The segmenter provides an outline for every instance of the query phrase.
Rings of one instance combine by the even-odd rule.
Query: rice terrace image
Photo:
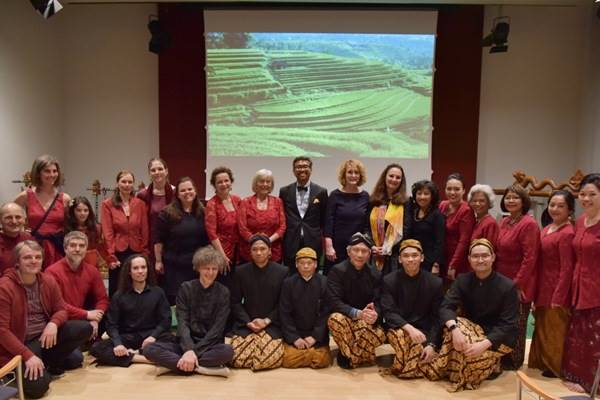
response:
[[[386,157],[424,159],[428,157],[431,127],[432,73],[434,38],[430,35],[294,33],[234,33],[212,32],[207,34],[207,86],[209,153],[214,156],[290,156],[304,154],[315,157],[341,156],[346,157]]]

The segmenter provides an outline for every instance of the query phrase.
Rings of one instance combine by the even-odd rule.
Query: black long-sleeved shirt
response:
[[[246,336],[253,332],[245,325],[256,318],[268,318],[272,321],[265,329],[270,336],[276,339],[282,336],[279,319],[279,301],[282,284],[288,273],[288,268],[274,262],[270,262],[261,269],[253,263],[247,263],[238,267],[235,273],[231,299],[231,309],[234,320],[233,333],[242,336]]]
[[[409,226],[405,231],[405,238],[418,240],[421,244],[425,258],[421,266],[422,270],[431,271],[433,264],[436,263],[440,266],[444,264],[445,228],[445,217],[436,206],[423,219],[417,219],[417,214],[420,207],[411,201],[406,210],[410,217],[410,223],[405,225]]]
[[[381,310],[379,307],[379,295],[381,279],[381,275],[374,267],[367,263],[361,270],[357,270],[351,263],[349,259],[347,259],[333,267],[329,273],[327,279],[327,293],[331,306],[331,311],[341,313],[351,318],[355,318],[358,311],[364,309],[369,303],[373,302],[377,312],[381,317]]]
[[[177,334],[180,345],[184,351],[193,350],[199,355],[215,344],[223,343],[225,326],[230,310],[230,294],[228,289],[217,281],[205,289],[197,278],[196,280],[184,282],[179,290],[176,300],[176,308],[178,324]]]
[[[400,269],[385,276],[383,280],[381,299],[381,305],[383,316],[387,325],[392,329],[402,328],[405,324],[410,324],[424,333],[427,338],[427,342],[432,343],[437,346],[441,346],[441,324],[439,318],[439,310],[443,297],[443,289],[442,280],[423,270],[413,277],[407,275],[404,269]]]
[[[125,292],[118,291],[112,298],[107,314],[106,329],[115,346],[122,344],[120,333],[138,333],[145,337],[150,336],[157,338],[162,334],[170,329],[171,325],[171,310],[165,294],[160,287],[146,285],[143,291],[139,293],[132,289]]]
[[[459,275],[445,296],[440,309],[440,316],[442,323],[455,319],[457,307],[461,306],[467,319],[481,326],[486,336],[492,342],[492,349],[497,349],[502,343],[509,347],[514,347],[518,330],[517,326],[519,302],[517,289],[513,281],[497,272],[493,271],[488,277],[481,280],[472,272]]]
[[[281,293],[279,309],[281,325],[285,342],[292,344],[299,338],[311,336],[316,340],[316,346],[323,346],[329,343],[327,320],[329,316],[329,306],[326,300],[326,293],[327,277],[316,273],[307,281],[298,274],[288,277],[283,283]]]

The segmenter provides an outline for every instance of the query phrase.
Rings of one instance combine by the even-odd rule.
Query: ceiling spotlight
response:
[[[148,47],[149,51],[153,53],[158,54],[170,46],[170,38],[168,34],[161,25],[159,21],[157,16],[150,16],[150,20],[147,26],[151,34],[151,38]]]
[[[510,17],[505,16],[494,18],[493,26],[494,25],[491,31],[488,35],[483,38],[482,43],[482,47],[491,47],[490,53],[494,53],[505,52],[508,50],[508,46],[507,42],[510,29],[509,25],[510,21]]]
[[[43,17],[47,19],[54,15],[55,13],[60,11],[63,7],[58,0],[29,0],[33,6]]]

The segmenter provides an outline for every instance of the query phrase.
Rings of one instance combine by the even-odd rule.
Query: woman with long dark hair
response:
[[[133,186],[135,179],[133,173],[123,170],[118,173],[116,178],[117,184],[112,197],[102,202],[102,221],[101,225],[108,255],[109,277],[109,294],[110,298],[116,292],[121,264],[131,255],[135,253],[149,254],[148,239],[149,235],[146,203],[134,196]]]
[[[195,279],[196,275],[193,269],[192,260],[194,252],[199,248],[209,244],[205,226],[204,208],[198,197],[195,185],[190,177],[182,177],[175,186],[175,199],[159,213],[157,230],[158,234],[157,241],[154,245],[154,253],[156,261],[156,269],[164,270],[166,282],[165,291],[171,305],[175,304],[176,295],[182,283],[189,280]]]
[[[376,183],[370,196],[368,211],[368,227],[374,243],[371,250],[373,263],[380,272],[384,275],[397,268],[399,243],[403,238],[408,220],[405,205],[407,201],[406,188],[406,179],[403,168],[398,163],[391,163],[383,170]]]

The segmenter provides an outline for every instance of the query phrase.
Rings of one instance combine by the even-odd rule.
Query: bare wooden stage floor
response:
[[[494,381],[485,381],[478,391],[446,392],[447,382],[430,382],[422,379],[414,380],[401,380],[393,376],[380,374],[377,367],[362,368],[348,371],[335,366],[321,370],[301,369],[293,370],[280,368],[275,370],[254,373],[248,370],[233,370],[229,379],[196,375],[182,376],[171,374],[156,376],[156,368],[151,365],[135,364],[128,368],[106,367],[91,364],[92,358],[87,355],[84,368],[69,372],[63,377],[51,384],[51,389],[46,398],[55,399],[116,400],[123,399],[132,400],[165,399],[172,400],[195,399],[228,399],[242,400],[259,399],[263,400],[280,399],[304,400],[313,399],[353,399],[362,400],[383,399],[387,400],[472,399],[512,400],[516,398],[516,378],[514,372],[505,372]],[[540,371],[525,369],[526,373],[544,388],[557,395],[572,394],[558,380],[541,377]],[[378,349],[378,355],[389,354],[391,347],[387,345]],[[525,395],[523,399],[532,399]]]

